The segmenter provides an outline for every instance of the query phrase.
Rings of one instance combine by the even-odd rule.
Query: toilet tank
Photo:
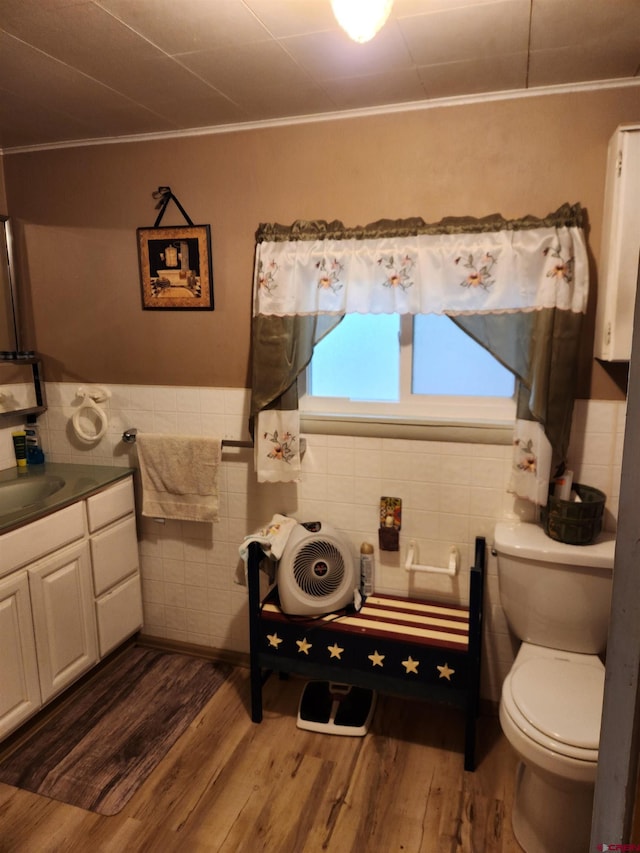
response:
[[[606,648],[615,546],[615,535],[603,533],[595,544],[583,546],[568,545],[549,538],[538,524],[518,522],[499,522],[495,528],[494,548],[496,552],[501,603],[511,630],[522,640],[545,647],[587,654],[598,654]]]

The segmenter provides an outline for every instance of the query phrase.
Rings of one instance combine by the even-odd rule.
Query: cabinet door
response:
[[[594,353],[596,358],[611,361],[626,361],[630,360],[635,300],[639,271],[638,267],[640,248],[640,202],[638,192],[640,184],[640,126],[618,129],[610,142],[608,154],[601,259],[598,278],[598,291]]]
[[[41,702],[29,591],[28,576],[26,570],[14,574],[0,583],[0,738],[11,732],[40,708]]]
[[[59,692],[92,666],[98,660],[95,618],[91,585],[91,571],[88,542],[84,541],[59,551],[28,568],[36,643],[40,674],[40,684],[43,702]]]

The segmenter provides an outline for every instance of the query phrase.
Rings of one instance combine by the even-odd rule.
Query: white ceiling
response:
[[[357,110],[438,99],[598,81],[640,81],[640,0],[396,0],[389,22],[371,43],[361,45],[351,42],[335,22],[329,0],[0,0],[0,146],[3,150],[79,140],[165,133]]]

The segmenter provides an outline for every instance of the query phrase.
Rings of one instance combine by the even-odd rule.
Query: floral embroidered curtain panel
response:
[[[514,373],[519,381],[512,490],[539,504],[546,504],[550,466],[564,461],[569,440],[579,335],[588,295],[588,264],[580,206],[564,206],[544,219],[529,217],[508,221],[497,215],[481,219],[446,219],[431,225],[420,219],[377,222],[364,227],[346,228],[339,222],[299,221],[290,226],[262,224],[257,233],[254,285],[252,415],[255,424],[256,466],[260,481],[285,481],[299,479],[299,426],[296,379],[309,363],[314,345],[348,313],[446,314]]]

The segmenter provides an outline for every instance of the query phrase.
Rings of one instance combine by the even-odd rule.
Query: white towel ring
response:
[[[89,395],[85,395],[81,404],[72,416],[72,422],[75,433],[82,441],[89,443],[94,443],[101,439],[106,433],[108,425],[108,417],[104,409],[97,405],[95,401]],[[92,434],[86,431],[81,424],[80,420],[83,414],[88,410],[96,415],[98,422],[95,433]]]

